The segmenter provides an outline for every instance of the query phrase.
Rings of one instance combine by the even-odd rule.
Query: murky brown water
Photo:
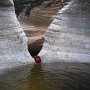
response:
[[[73,64],[65,63],[57,63],[53,64],[40,64],[28,65],[20,67],[19,67],[9,70],[0,73],[0,90],[90,90],[90,64],[81,64],[73,63],[75,64],[71,63]]]

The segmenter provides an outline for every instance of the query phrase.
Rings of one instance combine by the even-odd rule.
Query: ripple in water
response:
[[[15,68],[4,71],[3,70],[0,74],[0,90],[90,90],[90,86],[89,88],[90,82],[90,64],[70,63],[72,64],[68,63],[56,63],[52,64],[40,64],[28,65]]]

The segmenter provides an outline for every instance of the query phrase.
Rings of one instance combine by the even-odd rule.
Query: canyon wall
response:
[[[30,55],[27,48],[27,39],[25,34],[20,26],[20,25],[16,17],[14,9],[13,1],[11,0],[0,0],[0,69],[2,69],[10,67],[24,64],[34,62],[33,58]]]
[[[72,0],[68,2],[67,5],[62,8],[58,13],[58,14],[54,20],[50,25],[47,30],[44,38],[45,40],[43,47],[39,55],[41,58],[43,62],[90,62],[90,1],[88,0]]]

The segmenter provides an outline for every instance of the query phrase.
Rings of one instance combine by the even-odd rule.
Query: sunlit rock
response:
[[[40,53],[39,54],[40,57],[42,58],[43,62],[58,62],[56,61],[65,62],[90,62],[90,0],[70,0],[72,1],[68,2],[66,6],[63,6],[65,7],[61,9],[55,19],[48,28],[48,29],[45,35],[45,41],[42,49]]]
[[[23,64],[30,63],[34,61],[32,57],[30,55],[27,49],[27,39],[25,35],[25,34],[20,26],[20,25],[17,19],[15,14],[12,0],[0,0],[0,69],[4,68],[8,68],[9,67]]]

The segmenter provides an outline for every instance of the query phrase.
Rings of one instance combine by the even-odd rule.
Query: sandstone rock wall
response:
[[[70,0],[72,1],[68,2],[66,6],[60,10],[56,18],[55,19],[48,28],[48,29],[45,35],[45,41],[43,45],[43,47],[40,53],[39,54],[40,57],[42,58],[43,62],[58,62],[56,61],[65,62],[90,62],[90,1],[88,0]]]
[[[27,39],[25,35],[25,34],[20,26],[20,25],[17,19],[15,14],[12,0],[4,0],[0,1],[0,69],[4,68],[8,68],[8,67],[20,65],[26,63],[24,64],[29,63],[30,63],[34,61],[30,55],[27,49]]]

